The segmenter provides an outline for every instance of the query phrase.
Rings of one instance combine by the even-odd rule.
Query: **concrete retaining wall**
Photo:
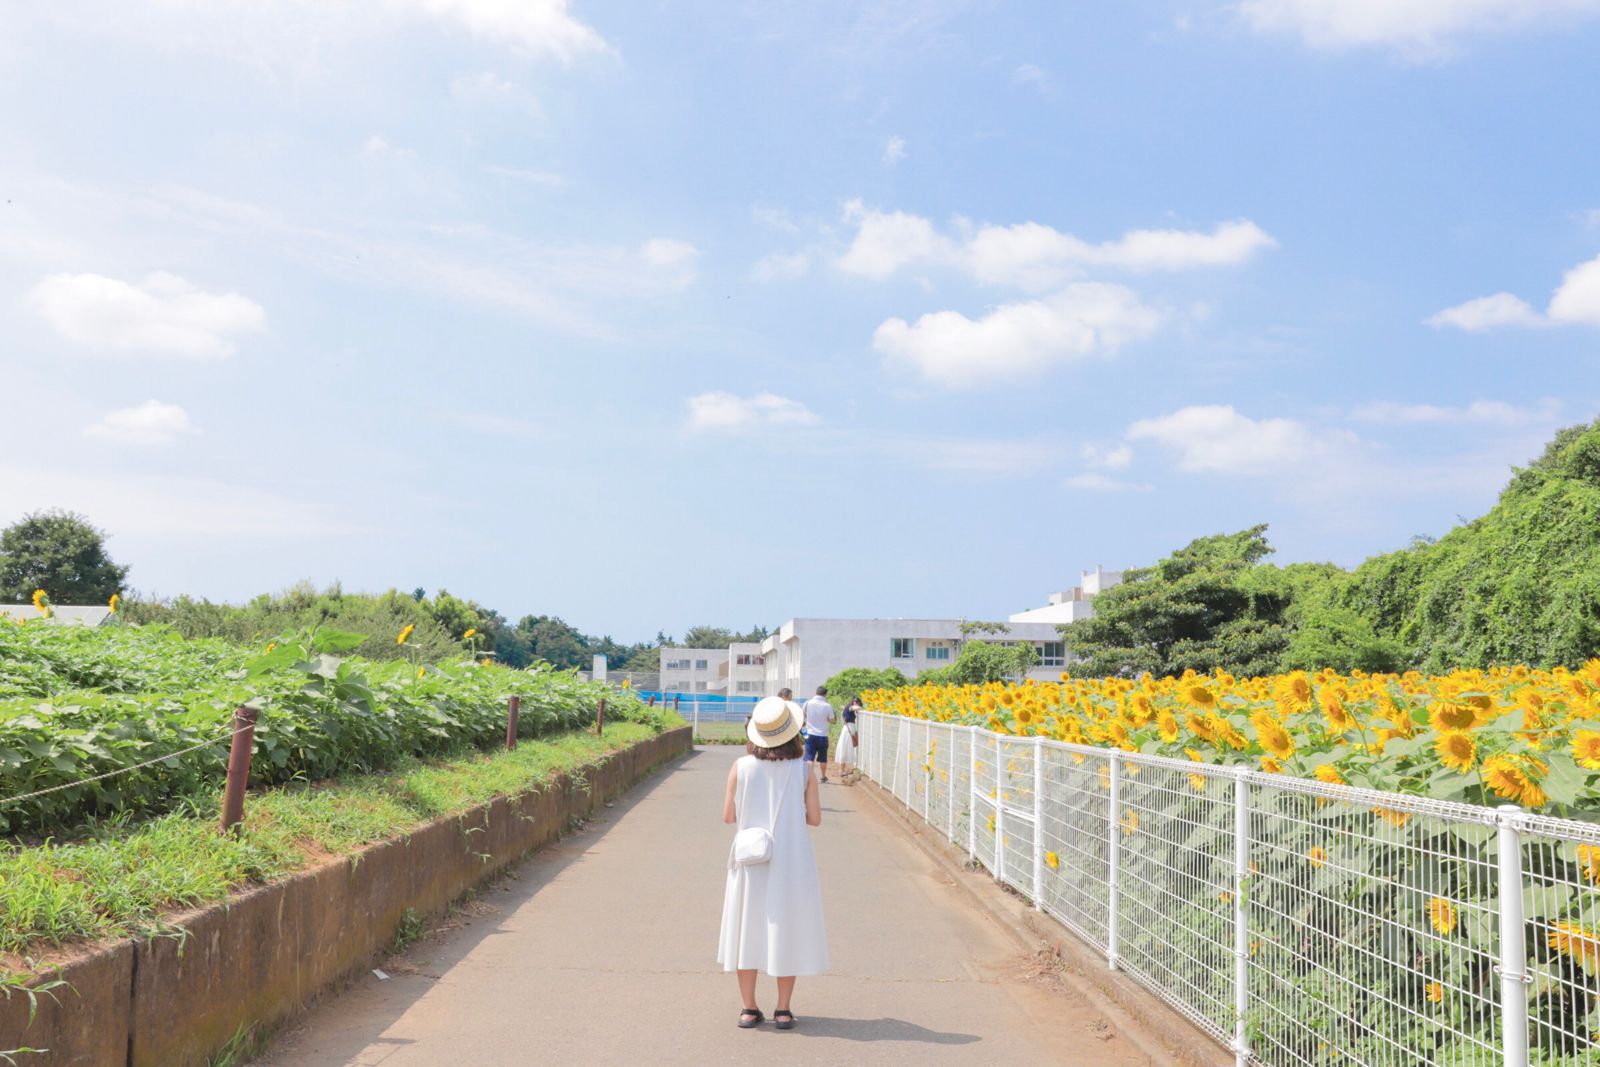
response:
[[[590,815],[658,765],[689,750],[691,733],[686,727],[649,739],[586,767],[575,777],[561,776],[537,792],[506,798],[424,825],[409,833],[232,897],[229,901],[173,917],[185,936],[107,944],[62,963],[59,977],[69,984],[38,998],[38,1011],[30,1025],[27,997],[17,993],[0,1002],[0,1050],[25,1047],[49,1051],[19,1058],[21,1067],[201,1067],[243,1027],[278,1024],[297,1013],[317,994],[370,963],[390,943],[406,911],[435,915],[478,883],[561,835],[572,818]]]

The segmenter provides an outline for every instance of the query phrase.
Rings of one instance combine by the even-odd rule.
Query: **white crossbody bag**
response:
[[[729,870],[769,863],[773,855],[775,840],[770,829],[759,826],[751,826],[739,830],[734,837],[729,860]],[[778,802],[773,811],[772,824],[777,825],[779,812],[789,789],[786,782],[780,793]]]

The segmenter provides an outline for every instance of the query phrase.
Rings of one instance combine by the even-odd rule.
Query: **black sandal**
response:
[[[776,1029],[783,1030],[788,1030],[794,1028],[796,1021],[792,1012],[786,1009],[779,1009],[774,1012],[773,1018]]]
[[[764,1021],[765,1017],[760,1009],[742,1009],[738,1022],[739,1028],[754,1028]]]

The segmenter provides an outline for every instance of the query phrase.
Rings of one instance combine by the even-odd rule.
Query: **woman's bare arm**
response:
[[[809,826],[815,827],[820,826],[822,819],[819,785],[816,779],[807,767],[806,776],[807,783],[804,796],[806,813],[806,821]]]
[[[730,769],[726,790],[723,814],[723,819],[726,824],[735,824],[737,820],[736,790],[737,786],[737,762]]]

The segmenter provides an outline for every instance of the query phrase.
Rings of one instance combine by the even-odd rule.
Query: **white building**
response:
[[[20,620],[24,622],[49,622],[59,625],[75,625],[98,627],[114,614],[108,606],[52,606],[51,614],[48,618],[31,604],[0,604],[0,621],[13,622]]]
[[[836,619],[804,618],[790,620],[760,646],[765,657],[765,680],[768,693],[787,686],[801,699],[839,671],[853,667],[880,669],[894,666],[908,677],[951,664],[968,638],[961,632],[962,619]],[[1064,643],[1054,623],[1011,623],[1007,632],[974,634],[973,639],[999,643],[1028,642],[1033,644],[1041,662],[1028,676],[1040,680],[1057,680],[1066,662]]]
[[[726,693],[731,697],[761,697],[772,691],[766,688],[766,674],[761,642],[739,642],[728,646],[725,659]]]
[[[1108,571],[1098,565],[1093,572],[1081,571],[1081,584],[1070,591],[1052,593],[1046,606],[1012,614],[1008,621],[1015,623],[1049,623],[1057,625],[1070,623],[1093,616],[1092,599],[1102,591],[1121,583],[1123,572],[1119,570]]]
[[[660,650],[660,688],[663,693],[706,694],[714,691],[713,686],[720,677],[727,678],[728,649],[701,649],[663,646]]]

